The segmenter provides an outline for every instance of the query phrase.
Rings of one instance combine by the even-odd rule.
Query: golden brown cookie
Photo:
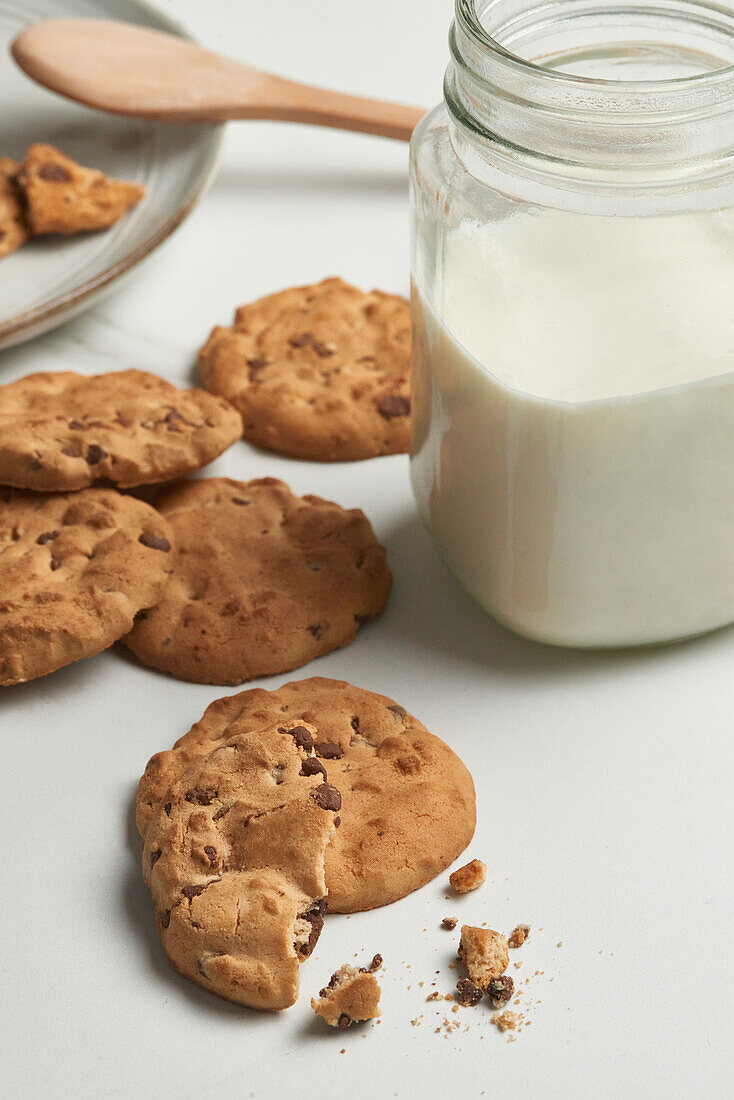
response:
[[[26,217],[32,235],[55,233],[66,235],[109,228],[145,196],[145,188],[137,184],[115,180],[100,171],[82,166],[50,145],[40,143],[30,146],[15,179],[24,194]]]
[[[341,824],[325,855],[330,912],[352,912],[374,908],[399,899],[439,875],[470,843],[476,822],[474,784],[465,766],[447,745],[391,699],[340,681],[318,677],[289,683],[272,692],[256,688],[213,702],[197,724],[169,750],[152,757],[140,782],[137,803],[137,825],[144,836],[152,818],[168,797],[169,789],[188,766],[228,737],[232,729],[254,731],[273,723],[300,720],[317,728],[314,752],[328,778],[342,792]]]
[[[410,441],[410,320],[408,303],[402,298],[377,291],[365,293],[336,277],[315,285],[288,289],[237,309],[233,328],[216,327],[199,355],[200,372],[206,388],[229,399],[242,413],[245,438],[254,444],[290,457],[320,461],[354,460],[409,451]]]
[[[33,679],[107,648],[130,629],[136,612],[157,602],[171,570],[171,533],[167,522],[145,503],[107,489],[92,489],[73,494],[41,495],[9,489],[0,489],[0,686],[5,686]]]
[[[0,387],[0,484],[40,491],[78,490],[103,479],[124,488],[174,479],[206,465],[239,438],[241,426],[239,414],[228,402],[199,389],[181,390],[156,376],[136,369],[87,377],[71,372],[39,372]]]
[[[125,641],[144,664],[167,672],[183,680],[231,685],[258,677],[288,671],[354,640],[362,624],[383,610],[392,583],[383,548],[377,542],[369,522],[359,509],[347,510],[314,496],[296,497],[284,483],[269,477],[245,483],[222,478],[182,482],[161,493],[155,504],[171,525],[176,539],[172,578],[158,606],[143,616]]]
[[[304,747],[303,736],[313,737],[315,731],[294,721],[284,721],[250,734],[233,724],[229,736],[188,766],[172,784],[146,831],[142,871],[153,895],[157,926],[166,954],[175,969],[204,988],[230,1000],[259,1009],[283,1009],[294,1003],[298,994],[299,964],[311,954],[321,931],[325,906],[324,851],[334,833],[340,802],[338,791],[307,765],[311,755]]]
[[[329,1026],[341,1029],[348,1029],[353,1023],[379,1018],[381,990],[374,974],[381,968],[383,961],[381,955],[376,955],[368,968],[345,964],[333,973],[327,986],[320,990],[318,998],[311,999],[311,1007]]]
[[[0,157],[0,259],[18,250],[28,238],[28,232],[18,191],[15,181],[15,176],[19,166],[15,161],[5,157]]]

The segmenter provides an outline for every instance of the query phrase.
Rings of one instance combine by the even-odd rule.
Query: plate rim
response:
[[[74,306],[82,307],[86,299],[98,293],[131,270],[146,258],[168,238],[182,223],[201,199],[212,182],[217,169],[221,153],[225,124],[214,124],[210,148],[204,163],[200,181],[187,198],[173,213],[160,228],[129,253],[94,276],[44,303],[0,323],[0,350],[18,344],[27,329],[29,339],[51,328],[56,317]],[[191,42],[197,41],[184,25],[146,0],[132,0],[133,5],[142,12],[148,12],[171,32]]]

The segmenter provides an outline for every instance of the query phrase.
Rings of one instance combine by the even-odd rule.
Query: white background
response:
[[[310,665],[302,674],[334,675],[394,696],[462,754],[478,784],[479,826],[470,851],[490,867],[487,886],[462,900],[446,901],[444,877],[384,911],[329,919],[316,953],[302,969],[302,1000],[283,1015],[255,1014],[216,999],[172,973],[162,957],[143,880],[131,812],[136,782],[149,756],[181,735],[223,689],[178,683],[137,666],[125,652],[114,651],[0,695],[0,812],[3,843],[0,1091],[10,1097],[314,1096],[721,1097],[733,1093],[727,1059],[733,1014],[731,812],[734,633],[726,631],[683,645],[639,652],[588,654],[547,649],[509,635],[475,607],[446,572],[415,516],[404,456],[330,467],[278,459],[239,443],[211,468],[217,475],[283,477],[293,488],[364,508],[387,546],[396,582],[388,612],[352,646]],[[170,242],[118,293],[57,333],[0,356],[2,382],[36,369],[150,369],[180,384],[191,379],[196,350],[214,323],[229,323],[234,305],[285,286],[339,274],[365,287],[408,292],[406,147],[376,139],[280,125],[242,123],[229,126],[220,173],[205,201]],[[440,97],[450,11],[448,0],[281,0],[277,2],[168,0],[165,10],[184,21],[205,44],[296,78],[430,106]],[[533,925],[532,939],[514,957],[528,1022],[513,1043],[490,1027],[487,1006],[447,1015],[463,1027],[447,1036],[434,1030],[449,1008],[425,1002],[434,977],[443,993],[452,989],[458,974],[448,968],[457,937],[439,928],[447,912],[509,932],[519,920]],[[307,1002],[339,963],[379,951],[386,957],[382,1023],[331,1034],[312,1014]]]

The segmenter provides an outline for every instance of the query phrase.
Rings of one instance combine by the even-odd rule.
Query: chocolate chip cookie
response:
[[[216,327],[199,355],[200,372],[206,388],[229,399],[242,413],[245,438],[258,446],[290,457],[320,461],[354,460],[409,451],[410,441],[410,320],[408,303],[402,298],[377,291],[365,293],[336,277],[317,284],[284,290],[237,309],[233,328]]]
[[[39,143],[30,146],[15,179],[24,196],[25,215],[32,235],[55,233],[66,235],[109,228],[145,196],[145,188],[139,185],[114,179],[97,170],[83,167],[51,145]]]
[[[269,477],[244,483],[228,479],[205,479],[180,483],[161,493],[155,503],[175,532],[174,574],[158,606],[141,617],[125,642],[143,663],[189,681],[233,685],[257,677],[288,671],[354,640],[362,624],[384,609],[391,583],[384,548],[378,544],[369,523],[360,509],[347,510],[314,496],[296,497],[284,483]]]
[[[175,969],[204,988],[230,1000],[258,1009],[283,1009],[294,1003],[298,994],[300,963],[310,955],[322,930],[325,905],[324,853],[333,834],[340,804],[339,792],[308,764],[315,759],[307,747],[318,735],[315,729],[279,716],[278,723],[252,733],[236,722],[208,753],[190,762],[167,789],[165,801],[152,816],[144,840],[143,873],[154,899],[157,926],[165,952]]]
[[[140,782],[137,803],[137,825],[145,836],[150,822],[168,798],[168,792],[188,766],[228,738],[233,730],[254,732],[273,723],[299,721],[315,726],[313,770],[340,789],[342,801],[339,827],[325,854],[330,912],[353,912],[377,907],[399,899],[439,875],[470,843],[476,823],[474,784],[465,766],[447,745],[391,699],[341,681],[313,678],[287,684],[272,692],[256,688],[213,702],[198,723],[169,750],[153,756]],[[309,737],[304,736],[304,749],[311,749]]]
[[[155,603],[160,596],[171,569],[171,534],[168,523],[147,504],[106,489],[92,489],[73,494],[45,495],[0,488],[0,687],[31,680],[107,648],[130,629],[136,612]]]
[[[0,387],[0,484],[43,491],[67,491],[88,487],[101,480],[125,487],[167,481],[198,469],[211,461],[241,436],[240,414],[226,401],[199,389],[181,390],[153,374],[132,370],[90,376],[67,372],[39,372]]]
[[[17,187],[14,181],[19,165],[9,158],[1,157],[0,162],[0,258],[7,256],[21,247],[29,236]]]

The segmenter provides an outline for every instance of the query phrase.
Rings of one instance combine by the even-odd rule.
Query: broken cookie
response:
[[[492,929],[463,925],[458,953],[465,965],[472,981],[483,990],[487,990],[490,980],[501,977],[509,963],[509,957],[507,941],[503,935]]]
[[[40,143],[30,146],[15,179],[24,199],[25,215],[32,235],[55,233],[66,235],[109,228],[145,196],[145,188],[139,185],[114,179],[97,170],[83,167],[51,145]]]
[[[376,955],[368,968],[358,968],[352,965],[345,964],[333,974],[327,986],[320,990],[319,996],[310,1002],[315,1013],[323,1018],[329,1026],[345,1030],[353,1023],[377,1018],[381,1015],[379,1006],[381,991],[374,974],[380,969],[383,961],[381,955]]]
[[[230,729],[230,735],[204,756],[193,762],[168,789],[165,803],[155,813],[145,836],[142,871],[154,899],[157,928],[167,957],[175,969],[200,986],[223,997],[256,1009],[282,1009],[292,1005],[298,996],[300,963],[312,953],[323,926],[327,890],[324,872],[324,854],[336,828],[335,822],[341,803],[339,792],[321,773],[307,767],[316,730],[293,720],[252,733]]]
[[[477,889],[485,882],[487,869],[485,864],[480,859],[473,859],[467,864],[453,872],[449,877],[450,884],[454,891],[461,894],[467,893]]]

